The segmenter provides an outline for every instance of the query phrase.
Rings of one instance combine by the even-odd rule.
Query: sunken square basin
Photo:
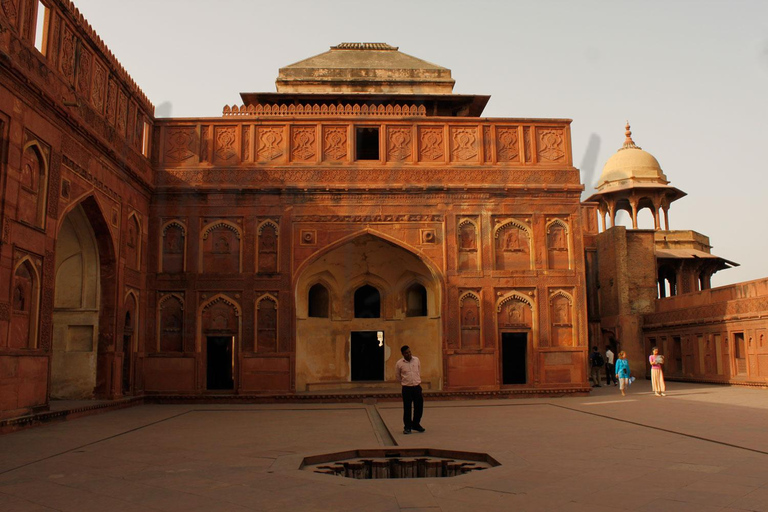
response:
[[[302,462],[300,469],[317,473],[356,479],[395,479],[418,478],[440,478],[460,476],[471,472],[485,470],[501,464],[488,454],[483,453],[427,448],[390,448],[388,449],[372,449],[354,450],[306,457]]]

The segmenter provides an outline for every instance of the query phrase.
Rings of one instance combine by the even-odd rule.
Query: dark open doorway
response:
[[[502,333],[502,384],[506,385],[515,384],[525,384],[527,381],[527,333]]]
[[[360,331],[351,333],[351,381],[384,381],[384,353],[383,332],[379,331]],[[379,340],[379,332],[382,336]]]
[[[230,336],[207,336],[207,390],[230,390],[234,389],[233,371],[233,352],[234,338]]]

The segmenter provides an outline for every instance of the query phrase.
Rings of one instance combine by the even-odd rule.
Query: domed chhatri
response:
[[[597,187],[598,191],[603,192],[612,189],[626,188],[634,184],[654,184],[667,185],[669,182],[663,172],[659,163],[655,157],[635,144],[631,136],[630,126],[627,122],[625,129],[626,138],[622,147],[605,164]]]
[[[637,213],[646,207],[653,212],[655,230],[661,230],[659,215],[660,210],[664,212],[665,230],[669,230],[668,211],[670,203],[686,195],[683,191],[671,186],[659,163],[655,157],[634,143],[628,121],[625,128],[625,140],[622,146],[605,164],[597,186],[597,192],[586,201],[597,202],[603,230],[607,229],[606,214],[610,219],[610,227],[614,227],[616,214],[619,210],[624,210],[631,214],[633,229],[637,229]]]

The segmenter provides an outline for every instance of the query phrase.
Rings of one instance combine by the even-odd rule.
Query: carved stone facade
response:
[[[611,236],[598,237],[596,206],[580,204],[582,185],[571,158],[570,120],[490,119],[480,117],[488,96],[451,95],[453,81],[447,68],[421,69],[421,62],[387,45],[341,45],[346,51],[381,52],[367,61],[391,60],[390,68],[362,70],[366,80],[339,79],[348,69],[310,71],[313,60],[281,69],[277,93],[243,93],[243,107],[227,107],[220,118],[154,119],[152,106],[68,0],[49,0],[51,41],[44,55],[35,49],[34,33],[19,14],[39,5],[31,0],[2,2],[0,49],[8,57],[0,62],[0,195],[0,367],[12,371],[0,377],[0,418],[47,407],[50,397],[119,397],[127,394],[288,393],[367,386],[395,390],[394,367],[401,346],[408,343],[422,360],[424,386],[434,391],[498,391],[510,393],[587,392],[587,349],[602,315],[611,318],[609,290],[594,263]],[[744,351],[762,346],[761,330],[745,331]],[[594,303],[599,281],[603,312]],[[652,251],[641,264],[656,265]],[[330,62],[344,54],[333,47]],[[653,322],[666,326],[662,313]]]
[[[134,317],[144,314],[145,304],[136,298],[145,294],[147,235],[152,166],[143,143],[145,121],[151,128],[153,107],[70,2],[18,0],[2,3],[0,14],[0,51],[5,56],[0,67],[0,217],[0,368],[0,418],[18,415],[46,407],[51,397],[87,398],[96,396],[113,398],[138,391],[138,379],[121,380],[136,373],[136,356],[146,336],[124,321],[127,311]],[[47,44],[42,53],[36,49],[36,8],[47,6]],[[132,283],[134,293],[126,297],[117,292],[119,282]],[[123,350],[123,332],[127,332],[137,341]]]

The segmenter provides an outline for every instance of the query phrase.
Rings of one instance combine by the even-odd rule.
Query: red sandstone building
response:
[[[675,359],[677,377],[765,384],[768,366],[762,362],[767,291],[765,281],[708,291],[710,275],[731,263],[710,255],[707,238],[696,233],[662,230],[658,214],[683,193],[669,185],[656,160],[629,142],[607,165],[593,202],[581,203],[580,173],[572,165],[569,120],[481,118],[488,96],[452,94],[451,71],[405,54],[385,44],[347,43],[280,70],[276,93],[242,93],[242,106],[226,107],[218,118],[154,119],[152,105],[68,0],[7,0],[0,10],[0,227],[0,418],[47,407],[51,399],[125,396],[296,395],[348,390],[395,388],[394,369],[401,345],[409,344],[422,360],[425,386],[435,392],[558,393],[587,391],[587,345],[614,343],[629,351],[639,373],[650,342],[659,344]],[[635,212],[647,207],[655,212],[657,231],[606,229],[605,217],[623,208]],[[598,233],[598,210],[604,232]]]

